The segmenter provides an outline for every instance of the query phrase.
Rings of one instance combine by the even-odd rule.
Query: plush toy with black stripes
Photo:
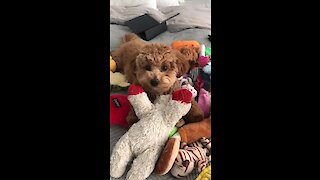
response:
[[[171,173],[174,177],[179,178],[183,178],[187,176],[196,168],[199,174],[200,173],[210,164],[208,164],[211,159],[211,141],[208,139],[203,137],[200,140],[195,142],[188,145],[182,141],[180,149],[176,158],[173,166],[171,170]]]

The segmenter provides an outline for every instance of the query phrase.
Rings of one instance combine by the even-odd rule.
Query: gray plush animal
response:
[[[136,114],[140,120],[136,123],[132,125],[130,129],[124,134],[116,144],[112,152],[110,163],[110,173],[111,177],[118,178],[124,174],[126,167],[130,161],[134,158],[131,168],[127,174],[126,179],[129,180],[145,180],[152,172],[165,144],[168,139],[168,135],[177,122],[185,115],[187,114],[191,107],[192,94],[188,89],[183,89],[173,92],[172,95],[162,95],[152,104],[147,95],[141,87],[132,84],[128,90],[128,98]]]

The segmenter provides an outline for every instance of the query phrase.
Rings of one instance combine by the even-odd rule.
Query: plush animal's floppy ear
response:
[[[190,65],[190,70],[193,69],[193,68],[198,66],[198,61],[200,50],[201,49],[197,48],[183,47],[185,48],[181,48],[180,51],[186,58]]]
[[[197,49],[193,48],[183,47],[185,48],[182,48],[178,51],[176,52],[177,62],[178,67],[179,71],[177,76],[180,77],[188,72],[195,67],[197,67],[198,53]]]
[[[178,77],[180,77],[187,73],[190,69],[190,65],[188,60],[187,59],[182,53],[178,52],[176,52],[177,61],[176,64],[178,68],[177,78]]]

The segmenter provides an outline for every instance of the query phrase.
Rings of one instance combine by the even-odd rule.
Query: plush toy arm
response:
[[[128,91],[128,99],[130,102],[136,114],[139,119],[152,110],[154,106],[150,100],[149,99],[147,95],[142,88],[142,87],[132,84],[129,88]]]
[[[181,89],[172,93],[172,98],[167,105],[164,110],[164,120],[170,121],[169,123],[173,122],[174,124],[178,122],[182,117],[188,113],[191,107],[192,94],[189,90],[185,89]]]
[[[197,164],[197,171],[200,173],[206,168],[207,164],[206,160],[199,160]]]

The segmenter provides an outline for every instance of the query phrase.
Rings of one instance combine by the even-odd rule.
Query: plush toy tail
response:
[[[148,113],[152,110],[154,106],[150,100],[149,99],[147,95],[144,91],[142,87],[133,84],[129,86],[128,93],[128,99],[132,106],[138,118],[140,119],[142,118],[144,114]]]

